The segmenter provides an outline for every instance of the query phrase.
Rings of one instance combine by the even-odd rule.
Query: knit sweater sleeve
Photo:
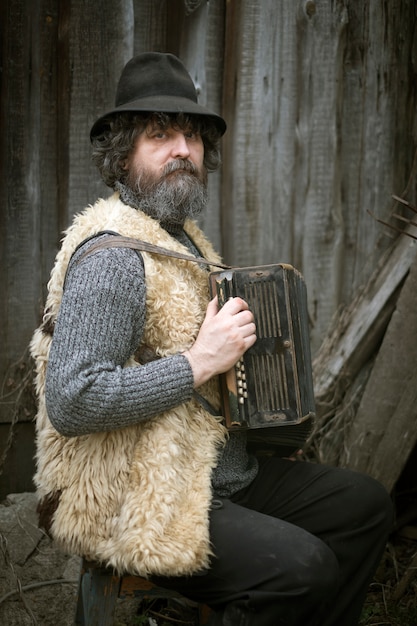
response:
[[[127,249],[105,249],[85,257],[80,263],[72,263],[68,273],[63,297],[55,329],[48,362],[45,397],[48,414],[52,424],[64,436],[74,436],[117,429],[144,421],[191,398],[193,388],[193,375],[188,360],[182,355],[166,357],[139,367],[122,367],[138,347],[144,329],[146,288],[143,263],[135,251]]]

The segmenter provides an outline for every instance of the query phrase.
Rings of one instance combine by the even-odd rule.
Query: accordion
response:
[[[283,453],[303,444],[311,432],[315,411],[308,320],[306,287],[302,275],[289,264],[276,264],[217,271],[210,273],[210,285],[212,296],[217,295],[221,307],[229,298],[239,296],[245,300],[253,314],[256,326],[257,340],[246,352],[234,367],[220,377],[222,404],[226,427],[230,430],[247,430],[249,442],[282,449]]]

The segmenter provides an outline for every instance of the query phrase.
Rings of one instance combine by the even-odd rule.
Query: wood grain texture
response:
[[[169,51],[182,57],[198,87],[201,102],[224,116],[229,128],[223,140],[223,170],[211,176],[209,210],[199,221],[229,264],[246,265],[286,262],[296,266],[306,276],[313,354],[318,354],[332,327],[333,319],[349,308],[392,244],[384,229],[368,212],[386,220],[397,205],[391,197],[394,193],[416,204],[417,181],[415,164],[417,95],[416,16],[412,0],[338,1],[213,0],[209,2],[176,0],[73,0],[69,3],[52,0],[4,0],[0,5],[1,58],[0,171],[2,183],[0,192],[1,330],[0,380],[5,384],[12,366],[19,360],[40,317],[48,277],[61,235],[74,213],[108,192],[90,161],[89,129],[96,118],[113,106],[116,85],[123,65],[132,55],[145,50]],[[10,404],[0,402],[0,420],[10,421]],[[337,353],[327,364],[330,369],[337,359]],[[374,324],[389,323],[378,316]]]
[[[344,453],[340,462],[350,467],[370,474],[379,480],[391,491],[417,442],[417,374],[416,370],[417,354],[417,317],[415,313],[417,286],[417,257],[412,262],[410,272],[399,296],[396,308],[380,348],[354,420],[346,439]]]

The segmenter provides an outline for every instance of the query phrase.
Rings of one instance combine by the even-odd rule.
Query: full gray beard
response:
[[[179,159],[168,164],[160,178],[156,179],[146,171],[142,171],[137,174],[130,172],[125,182],[123,198],[153,218],[163,223],[182,225],[186,218],[197,217],[206,206],[208,197],[206,180],[206,176],[198,173],[194,165],[188,161]],[[131,198],[125,198],[131,194]]]

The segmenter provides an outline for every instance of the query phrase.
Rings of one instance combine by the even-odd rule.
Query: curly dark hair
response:
[[[112,189],[117,181],[124,182],[127,175],[124,165],[135,143],[136,139],[145,129],[150,122],[162,130],[170,126],[181,129],[187,128],[200,134],[204,147],[204,165],[208,171],[214,171],[220,165],[220,135],[213,121],[208,117],[180,113],[176,114],[160,113],[137,113],[128,112],[110,115],[104,122],[102,133],[92,138],[92,160],[98,168],[104,181]]]

